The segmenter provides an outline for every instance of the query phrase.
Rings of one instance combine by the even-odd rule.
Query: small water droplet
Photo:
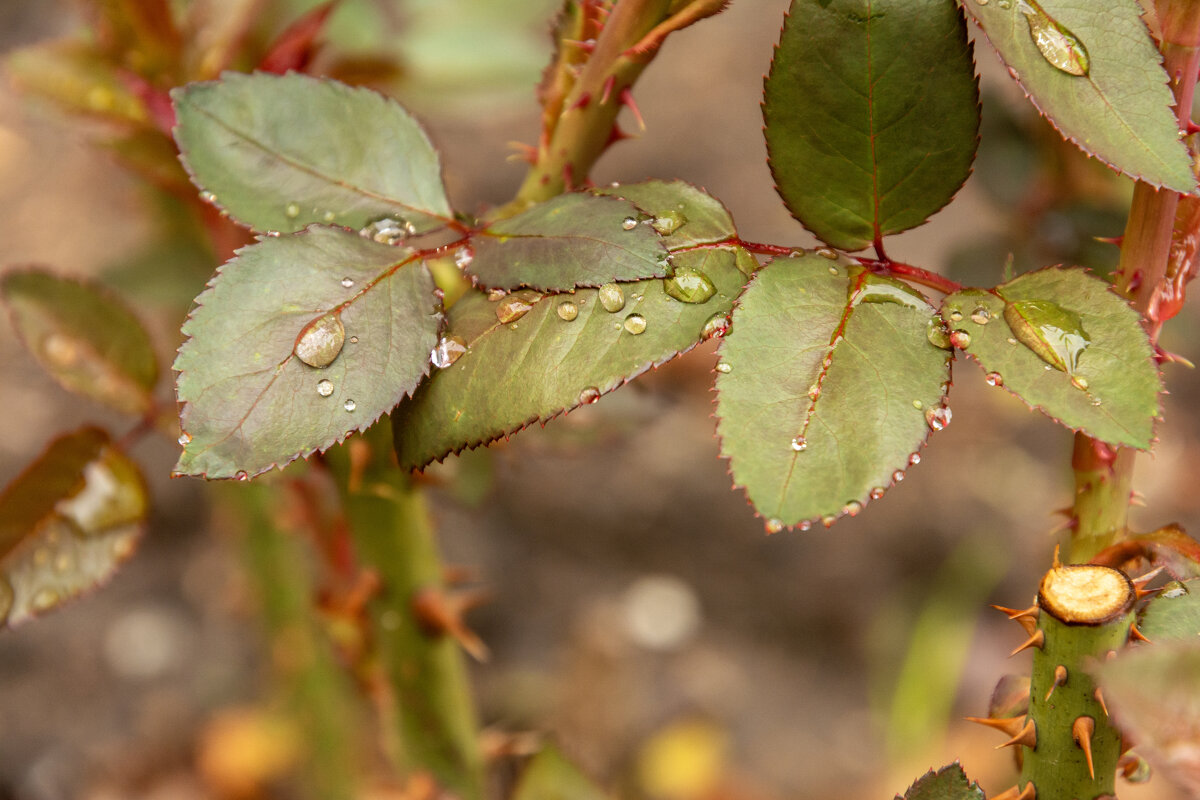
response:
[[[836,260],[838,257],[838,253],[834,250],[830,248],[823,248],[816,249],[816,254],[830,260]]]
[[[464,269],[472,263],[474,257],[473,250],[468,246],[463,246],[458,249],[455,254],[454,261],[455,265],[460,269]]]
[[[846,516],[855,517],[862,511],[863,505],[858,501],[853,500],[848,502],[843,506],[842,511]]]
[[[959,330],[955,330],[950,333],[948,338],[951,345],[957,349],[964,350],[970,346],[971,339],[969,334],[965,331]]]
[[[578,317],[579,311],[578,306],[574,303],[570,301],[562,301],[557,308],[557,315],[563,320],[569,322],[574,320]]]
[[[244,482],[249,480],[249,476],[246,471],[242,470],[237,472],[234,477],[235,480]]]
[[[323,221],[327,223],[331,223],[336,219],[336,214],[332,211],[326,211],[322,217]]]
[[[192,435],[184,431],[177,439],[178,444],[182,447],[186,447],[192,440]]]
[[[433,366],[442,369],[447,368],[460,358],[467,349],[466,342],[459,336],[451,334],[441,338],[437,346],[432,350],[430,359]]]
[[[1006,340],[1008,344],[1013,345],[1019,344],[1018,343],[1016,339],[1012,337],[1008,337]]]
[[[796,436],[791,441],[790,445],[792,450],[796,452],[802,452],[806,450],[808,446],[806,438],[802,436]]]
[[[924,405],[922,401],[918,399],[912,400],[912,405],[915,409],[919,410],[923,409]]]
[[[870,490],[869,495],[871,499],[877,500],[882,498],[886,492],[886,489],[883,487],[875,487]]]
[[[298,204],[294,203],[289,203],[285,209],[285,214],[288,218],[293,219],[298,217],[300,213],[300,208]]]
[[[217,196],[213,192],[209,191],[202,191],[199,196],[201,200],[207,203],[214,204],[217,200]]]
[[[798,529],[803,532],[811,530],[812,525],[812,520],[804,520],[797,524]]]
[[[732,366],[727,362],[722,361],[717,364],[715,368],[718,373],[729,374],[732,370]]]
[[[350,336],[349,341],[353,344],[357,344],[359,341],[359,337],[355,336]]]
[[[660,235],[667,236],[672,234],[687,222],[686,216],[681,212],[674,210],[668,210],[655,218],[651,223],[652,226]]]
[[[520,290],[510,294],[500,301],[495,309],[496,318],[503,324],[512,323],[520,319],[531,310],[534,304],[540,299],[542,295],[530,290]]]
[[[892,479],[894,483],[898,483],[903,481],[905,477],[905,473],[901,470],[895,470],[892,474]]]
[[[960,322],[963,318],[963,314],[957,310],[952,310],[948,317],[948,322]]]
[[[929,426],[933,431],[940,431],[950,424],[952,417],[952,412],[947,406],[940,406],[931,408],[926,411],[926,419]]]
[[[333,382],[327,379],[322,379],[316,383],[316,390],[319,396],[324,397],[328,397],[332,395],[335,389]]]
[[[598,288],[598,295],[599,301],[604,310],[611,313],[615,313],[623,309],[626,301],[624,293],[620,286],[615,283],[607,283]]]
[[[985,306],[977,306],[972,312],[970,317],[971,321],[979,325],[987,325],[991,318],[991,313]]]
[[[702,338],[706,340],[723,337],[727,335],[731,327],[731,320],[724,312],[718,312],[708,318],[704,324],[702,330]]]
[[[329,366],[341,352],[345,338],[345,330],[339,314],[331,313],[322,316],[311,322],[304,328],[294,347],[294,353],[304,363],[315,368],[324,368]]]
[[[1087,379],[1078,375],[1071,376],[1071,382],[1074,387],[1085,392],[1089,386]]]
[[[349,277],[345,277],[340,281],[341,287],[349,289],[354,285],[354,281]]]
[[[678,267],[670,278],[663,279],[663,289],[668,296],[685,303],[698,304],[708,301],[716,292],[715,286],[706,274],[699,270],[687,267]]]
[[[985,6],[988,4],[989,0],[977,0],[977,4],[981,6]]]
[[[627,316],[624,321],[623,326],[626,331],[633,335],[638,335],[644,332],[647,327],[647,320],[640,314],[634,313]]]
[[[780,532],[784,527],[782,522],[779,519],[771,518],[764,521],[764,529],[767,534],[774,534]]]
[[[348,412],[353,412],[357,406],[356,402],[352,399],[347,399],[343,404],[343,408]]]
[[[1035,0],[1019,0],[1018,8],[1026,17],[1031,37],[1042,56],[1050,64],[1062,72],[1076,76],[1084,76],[1088,74],[1090,66],[1090,60],[1085,46],[1073,33],[1047,14]]]
[[[817,400],[821,394],[820,384],[814,383],[810,385],[807,391],[807,395],[810,400],[813,401]]]
[[[835,275],[835,276],[839,274],[838,269],[836,266],[832,266],[828,268],[831,275]]]
[[[985,382],[990,386],[996,387],[999,386],[1003,386],[1003,379],[1001,374],[997,372],[990,372],[985,375]]]
[[[821,523],[826,529],[831,528],[834,523],[835,523],[837,518],[833,515],[825,515],[820,518]]]
[[[577,400],[580,405],[588,405],[596,402],[601,396],[599,389],[593,386],[583,388],[580,393]]]
[[[627,231],[635,229],[637,227],[638,221],[635,217],[626,217],[622,222],[622,228]]]

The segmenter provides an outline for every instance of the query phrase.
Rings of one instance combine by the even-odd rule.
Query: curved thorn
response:
[[[1010,653],[1010,657],[1014,656],[1023,651],[1030,648],[1036,647],[1040,649],[1044,645],[1045,637],[1044,631],[1038,629],[1023,643]]]
[[[1037,738],[1035,722],[1030,717],[1020,731],[1008,741],[994,748],[999,749],[1010,746],[1023,745],[1033,750],[1036,746]]]
[[[1044,701],[1048,701],[1056,688],[1065,684],[1067,680],[1068,674],[1067,669],[1062,665],[1056,665],[1054,673],[1054,679],[1050,688],[1044,697]]]
[[[1001,731],[1010,737],[1018,736],[1024,725],[1025,715],[1006,718],[993,718],[965,717],[966,720],[975,723]]]

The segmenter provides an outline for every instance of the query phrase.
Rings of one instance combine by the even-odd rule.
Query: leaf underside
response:
[[[442,226],[452,215],[442,183],[438,155],[420,126],[399,104],[369,90],[292,73],[285,75],[226,73],[220,81],[192,84],[172,91],[178,123],[174,133],[185,165],[199,188],[216,195],[212,202],[251,229],[262,232],[293,232],[311,223],[332,223],[358,229],[385,216],[409,223],[418,234]]]
[[[422,262],[405,263],[413,251],[372,242],[340,228],[315,227],[283,238],[266,238],[242,250],[225,265],[197,300],[198,306],[182,329],[188,337],[176,361],[184,447],[176,472],[213,478],[249,477],[341,441],[352,432],[364,429],[413,390],[428,372],[430,353],[436,344],[441,318],[432,278]],[[308,325],[339,308],[345,341],[335,358],[324,369],[308,365],[292,352]]]
[[[58,438],[0,494],[0,627],[12,627],[106,582],[122,561],[131,556],[144,528],[148,501],[144,483],[137,466],[112,445],[106,432],[95,428],[84,428]]]
[[[1073,75],[1053,66],[1036,47],[1022,2],[1002,3],[961,0],[1034,103],[1067,140],[1126,175],[1181,192],[1190,192],[1197,186],[1187,151],[1180,139],[1167,76],[1161,65],[1161,57],[1141,18],[1142,8],[1135,0],[1096,3],[1091,0],[1038,0],[1047,15],[1076,37],[1086,48],[1090,68],[1084,76]]]
[[[142,415],[150,410],[154,402],[153,391],[158,378],[158,364],[149,335],[135,316],[109,292],[83,281],[58,277],[39,269],[8,272],[0,282],[0,294],[9,306],[14,324],[21,338],[39,363],[64,387],[126,413]]]
[[[1146,449],[1151,445],[1162,385],[1151,347],[1136,312],[1103,281],[1079,269],[1049,268],[1023,275],[991,292],[969,289],[946,297],[941,313],[951,331],[963,331],[970,337],[965,351],[989,374],[989,382],[997,383],[1063,425],[1109,443]],[[1056,368],[1022,343],[1005,319],[1005,307],[1017,301],[1048,301],[1077,316],[1090,343],[1079,355],[1076,367],[1070,372]]]
[[[468,294],[448,311],[448,333],[461,337],[469,348],[456,362],[434,374],[393,416],[396,450],[402,469],[420,468],[451,453],[486,444],[537,421],[544,422],[612,390],[642,372],[688,350],[703,339],[706,322],[727,315],[745,279],[733,250],[719,247],[675,254],[675,270],[687,268],[704,272],[717,290],[705,303],[684,303],[667,295],[659,278],[620,284],[626,304],[614,313],[601,307],[596,289],[580,289],[573,293],[548,295],[535,302],[528,312],[510,325],[501,324],[497,317],[498,303],[477,292]],[[631,316],[641,316],[645,331],[635,334],[625,327]],[[573,319],[564,319],[562,304],[569,304],[577,314]]]
[[[985,796],[978,784],[970,781],[959,764],[955,762],[936,771],[931,770],[915,782],[908,790],[902,798],[897,794],[896,800],[985,800]]]
[[[869,245],[879,237],[917,227],[949,201],[968,176],[977,145],[979,122],[978,88],[964,19],[952,0],[793,0],[765,86],[763,107],[770,166],[780,195],[793,215],[816,236],[838,248],[854,251]]]
[[[820,520],[828,524],[841,514],[855,514],[870,498],[879,496],[905,469],[930,432],[926,415],[943,408],[951,355],[929,343],[926,329],[934,311],[917,293],[894,281],[869,275],[811,254],[777,261],[759,271],[738,302],[731,331],[720,349],[722,374],[716,379],[718,432],[735,483],[742,487],[771,530]],[[889,301],[862,301],[864,291],[888,295]],[[797,437],[803,440],[803,450],[794,449]]]

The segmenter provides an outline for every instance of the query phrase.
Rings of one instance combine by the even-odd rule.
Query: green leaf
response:
[[[1173,640],[1189,640],[1200,643],[1200,581],[1193,580],[1186,582],[1172,581],[1148,604],[1138,624],[1140,630],[1153,644]]]
[[[779,192],[792,214],[819,238],[843,250],[859,250],[882,236],[919,226],[949,201],[968,176],[978,140],[979,116],[978,89],[964,19],[952,0],[793,0],[765,86],[763,110],[770,166]]]
[[[512,796],[512,800],[605,800],[608,796],[588,778],[555,747],[547,746],[530,760],[519,780]]]
[[[289,237],[260,239],[221,268],[182,330],[188,337],[176,361],[184,450],[176,467],[177,473],[219,478],[252,476],[343,440],[353,430],[363,430],[413,390],[427,373],[441,318],[431,275],[409,250],[376,243],[340,229],[315,226]]]
[[[1066,426],[1112,444],[1149,448],[1162,385],[1148,338],[1140,325],[1137,313],[1103,281],[1077,269],[1049,268],[1023,275],[990,291],[967,289],[946,297],[941,314],[962,348],[988,373],[988,383],[1000,385]]]
[[[955,762],[936,771],[931,770],[915,782],[901,798],[898,794],[895,800],[985,800],[985,796],[978,784],[970,781],[959,764]]]
[[[104,583],[133,552],[144,527],[148,497],[138,467],[117,449],[104,431],[87,426],[56,440],[0,494],[0,627],[12,627]]]
[[[961,0],[1033,102],[1065,138],[1126,175],[1183,192],[1191,192],[1196,185],[1187,151],[1180,140],[1167,76],[1161,66],[1161,58],[1143,22],[1141,6],[1134,0],[1095,3],[1090,0],[1045,0],[1017,2]],[[1049,60],[1036,45],[1033,30],[1046,31],[1048,22],[1078,41],[1086,53],[1087,74],[1071,74]]]
[[[561,195],[510,218],[500,221],[472,234],[470,270],[483,287],[509,289],[527,287],[543,290],[567,290],[579,286],[598,286],[611,281],[624,281],[665,276],[668,272],[667,250],[660,237],[634,204],[626,200],[587,193]]]
[[[174,133],[185,164],[197,185],[213,196],[212,202],[255,231],[296,232],[314,221],[359,228],[386,217],[397,221],[399,229],[419,233],[443,226],[452,215],[441,180],[438,155],[418,123],[398,104],[374,92],[292,73],[283,76],[226,73],[220,81],[194,84],[172,91],[178,122]]]
[[[649,217],[643,221],[662,235],[663,242],[670,252],[700,245],[728,241],[736,238],[736,229],[729,213],[719,201],[702,190],[682,181],[668,181],[652,180],[634,184],[624,184],[596,189],[596,193],[624,198],[632,202]]]
[[[758,272],[739,300],[730,334],[722,344],[717,389],[718,433],[734,479],[767,522],[768,532],[799,524],[804,530],[817,518],[827,525],[843,514],[855,515],[869,499],[878,498],[913,462],[931,427],[942,427],[950,420],[944,397],[949,377],[950,353],[929,343],[926,330],[934,311],[919,293],[903,284],[812,255],[778,260]]]
[[[85,281],[58,277],[44,271],[31,269],[11,272],[0,279],[0,294],[8,305],[14,325],[29,350],[44,368],[64,387],[126,413],[144,416],[154,404],[153,390],[158,378],[158,363],[148,334],[136,317],[110,292]]]
[[[399,462],[404,469],[420,468],[453,452],[485,444],[537,421],[545,422],[579,405],[590,403],[644,371],[692,348],[707,336],[720,335],[745,276],[737,267],[737,256],[731,249],[706,249],[677,254],[675,268],[702,271],[716,288],[708,302],[686,303],[666,295],[664,281],[655,279],[534,299],[525,315],[505,326],[498,319],[506,301],[492,302],[479,292],[467,295],[448,312],[450,331],[467,349],[458,360],[438,372],[408,401],[401,404],[393,418]],[[604,297],[616,309],[615,294],[620,293],[623,304],[617,311],[607,311],[600,294],[615,287],[617,292]]]

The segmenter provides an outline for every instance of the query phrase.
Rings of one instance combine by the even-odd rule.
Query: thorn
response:
[[[1120,247],[1123,242],[1123,234],[1122,236],[1108,237],[1093,237],[1095,241],[1102,243],[1111,244]]]
[[[1101,688],[1096,688],[1094,692],[1094,696],[1104,713],[1107,718],[1109,714],[1102,692]]]
[[[1021,730],[1008,741],[994,748],[999,749],[1010,746],[1023,745],[1033,750],[1036,746],[1037,740],[1036,729],[1036,725],[1031,717],[1025,723]]]
[[[586,108],[590,103],[592,98],[590,92],[583,92],[576,101],[575,103],[570,106],[567,110],[568,111]]]
[[[992,797],[991,800],[1036,800],[1036,792],[1033,782],[1028,782],[1023,790],[1019,790],[1017,786],[1014,786],[1002,793]]]
[[[485,592],[448,593],[439,588],[428,587],[417,592],[412,599],[413,616],[425,631],[433,635],[448,635],[454,638],[472,657],[481,662],[486,661],[490,655],[488,648],[478,636],[468,628],[463,617],[465,612],[481,604],[488,597]]]
[[[1080,716],[1073,721],[1072,728],[1072,738],[1084,753],[1089,770],[1090,777],[1095,781],[1095,775],[1091,743],[1095,727],[1095,720],[1089,716]]]
[[[1044,631],[1038,629],[1023,643],[1010,653],[1010,657],[1014,656],[1019,653],[1027,649],[1035,647],[1040,648],[1043,646],[1045,638]]]
[[[1130,639],[1136,641],[1140,641],[1148,643],[1152,642],[1137,628],[1136,623],[1130,625]]]
[[[1062,566],[1059,557],[1059,545],[1056,544],[1054,549],[1053,558],[1052,568],[1057,569]]]
[[[635,138],[634,135],[628,133],[621,129],[618,125],[614,123],[608,140],[606,143],[606,147],[614,144],[622,140]]]
[[[616,76],[614,75],[609,75],[603,85],[602,94],[600,102],[601,106],[607,104],[611,98],[612,92],[615,86]]]
[[[1155,358],[1158,363],[1178,363],[1188,368],[1195,369],[1195,364],[1185,357],[1175,353],[1167,351],[1155,344]]]
[[[1190,119],[1188,119],[1185,129],[1185,134],[1189,135],[1195,133],[1200,132],[1200,125],[1198,125]]]
[[[642,131],[646,131],[646,125],[629,87],[626,87],[620,91],[620,99],[622,103],[628,107],[635,117]]]
[[[992,606],[1005,614],[1011,620],[1018,622],[1025,630],[1028,635],[1032,635],[1036,629],[1039,611],[1036,605],[1024,610],[1018,610],[996,605]]]
[[[1044,701],[1048,701],[1055,689],[1065,684],[1068,677],[1068,672],[1064,665],[1056,665],[1054,673],[1054,677],[1052,685],[1045,695]]]
[[[965,720],[1001,731],[1010,737],[1014,737],[1018,735],[1024,726],[1025,715],[1021,715],[1007,718],[993,718],[965,717]]]

